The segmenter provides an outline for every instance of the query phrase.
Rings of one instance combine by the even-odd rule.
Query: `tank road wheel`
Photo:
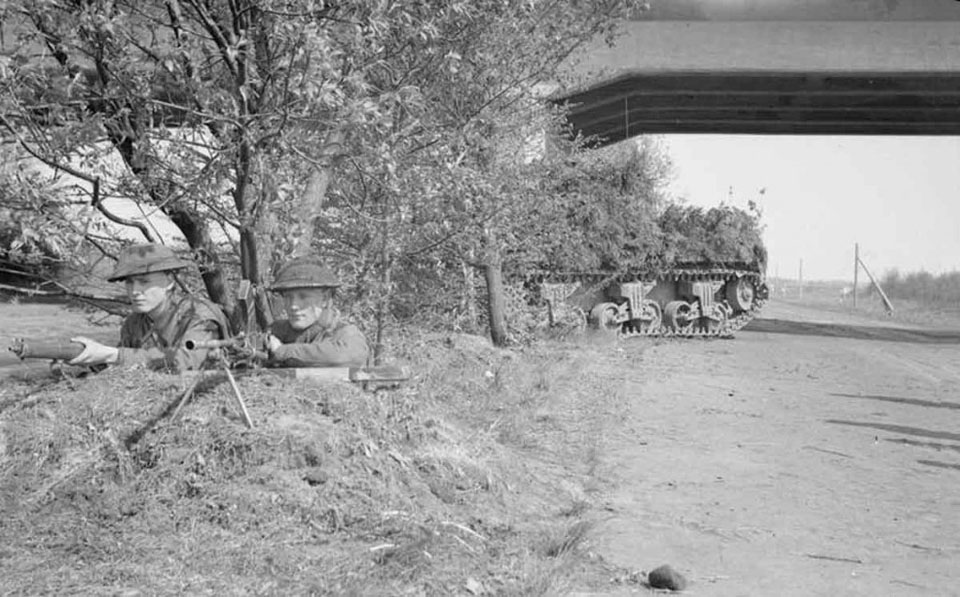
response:
[[[595,329],[612,332],[618,332],[622,324],[618,321],[619,309],[615,303],[600,303],[591,310],[588,320],[591,326]]]
[[[726,299],[733,308],[735,312],[749,311],[753,306],[756,298],[756,290],[752,281],[744,277],[741,277],[727,284],[725,290]]]
[[[665,307],[663,314],[663,322],[665,327],[670,331],[679,335],[688,335],[692,333],[694,323],[690,316],[692,308],[690,304],[684,301],[670,301]]]
[[[632,327],[639,333],[645,335],[655,334],[659,332],[662,324],[662,314],[661,309],[658,303],[652,300],[643,300],[641,307],[641,312],[639,317],[631,321]]]
[[[728,312],[729,308],[725,308],[721,305],[715,305],[712,313],[708,316],[701,318],[700,323],[701,330],[707,335],[722,335],[728,319]]]

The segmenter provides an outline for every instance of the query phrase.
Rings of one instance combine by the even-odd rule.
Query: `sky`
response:
[[[763,211],[764,238],[769,254],[768,275],[797,279],[802,259],[803,280],[853,280],[854,244],[859,242],[861,258],[876,277],[896,268],[902,273],[924,270],[935,275],[960,269],[960,137],[679,135],[663,135],[661,139],[675,165],[669,192],[691,204],[712,207],[724,202],[744,208],[750,199],[757,201]]]
[[[797,279],[802,259],[804,280],[853,280],[854,243],[859,243],[861,258],[877,277],[892,269],[907,272],[924,270],[934,274],[960,270],[960,137],[666,135],[661,137],[675,164],[671,192],[695,205],[714,206],[724,201],[743,208],[753,198],[763,210],[764,236],[770,257],[767,275]],[[640,20],[760,21],[765,20],[960,21],[960,0],[648,0],[651,9],[640,15]]]
[[[954,0],[648,0],[649,9],[638,16],[642,20],[652,19],[707,20],[955,20],[960,19],[960,4]]]

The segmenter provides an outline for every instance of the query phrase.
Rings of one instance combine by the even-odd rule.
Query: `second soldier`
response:
[[[343,320],[335,304],[340,283],[335,275],[329,268],[310,258],[296,258],[281,266],[271,290],[279,293],[282,298],[287,317],[274,323],[266,340],[266,345],[272,365],[283,367],[362,367],[366,365],[369,351],[365,338],[358,327]]]

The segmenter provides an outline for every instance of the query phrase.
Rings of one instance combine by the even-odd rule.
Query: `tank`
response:
[[[708,209],[682,204],[670,204],[653,220],[637,220],[629,226],[597,228],[586,242],[552,260],[553,267],[541,267],[538,275],[541,298],[546,299],[552,323],[560,305],[574,308],[595,328],[614,331],[623,336],[731,336],[757,315],[768,297],[765,275],[767,256],[762,239],[759,208],[751,201],[746,210],[723,204]],[[592,268],[572,271],[561,268],[564,262],[575,267],[594,264]]]
[[[769,296],[762,271],[755,265],[743,264],[685,263],[656,273],[636,273],[617,275],[601,272],[553,273],[544,275],[540,283],[542,296],[548,304],[551,320],[561,304],[575,308],[583,314],[591,327],[616,333],[623,336],[731,337],[758,313]]]

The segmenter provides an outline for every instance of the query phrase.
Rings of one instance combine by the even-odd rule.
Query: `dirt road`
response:
[[[602,466],[617,481],[602,502],[608,516],[593,533],[591,548],[615,565],[643,571],[668,562],[691,580],[686,594],[734,596],[887,595],[960,595],[960,333],[936,333],[774,302],[734,341],[668,341],[653,347],[620,343],[625,351],[637,351],[639,372],[623,383],[630,405],[623,431],[608,439]],[[606,595],[645,593],[650,589],[625,585]]]

